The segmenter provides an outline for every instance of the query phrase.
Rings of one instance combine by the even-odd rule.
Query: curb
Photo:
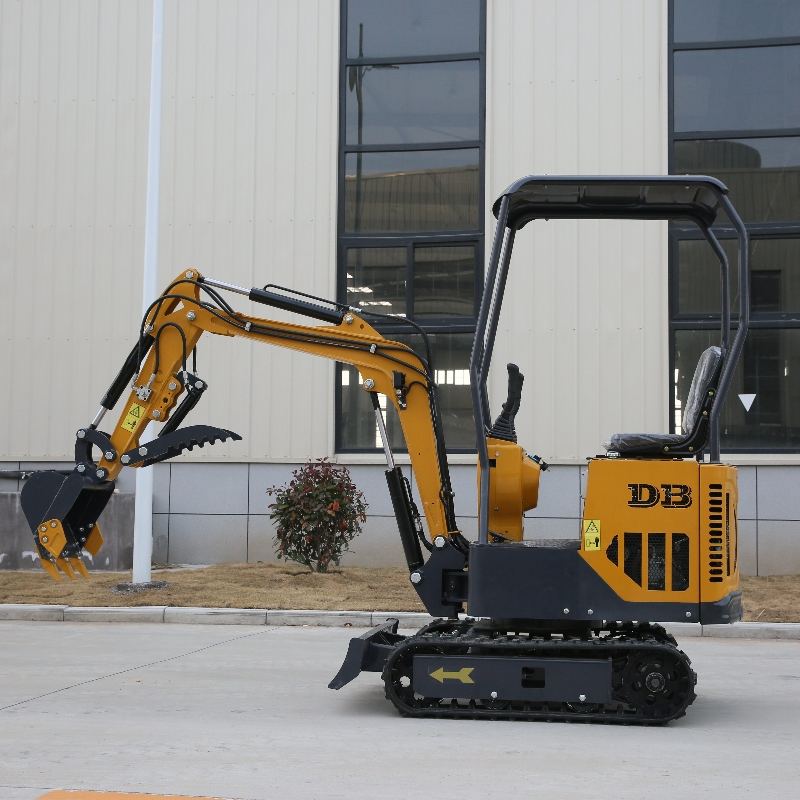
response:
[[[255,609],[153,606],[115,607],[77,607],[60,605],[13,604],[0,604],[0,620],[25,621],[158,623],[340,627],[369,628],[391,619],[399,619],[401,628],[419,628],[433,620],[427,613],[379,611],[346,611]],[[696,637],[743,639],[773,639],[800,640],[800,623],[775,623],[741,622],[734,625],[703,626],[696,623],[664,623],[664,627],[677,638]]]

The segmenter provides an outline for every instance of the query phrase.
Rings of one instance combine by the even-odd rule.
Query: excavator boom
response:
[[[357,367],[373,400],[380,429],[385,430],[376,394],[386,395],[396,409],[414,467],[429,539],[458,536],[440,422],[436,390],[430,363],[405,344],[388,340],[364,319],[360,310],[282,290],[247,289],[209,278],[190,268],[176,277],[146,313],[136,343],[104,397],[92,423],[76,432],[75,469],[67,476],[47,470],[30,477],[20,498],[43,565],[52,577],[87,575],[81,553],[95,555],[104,541],[97,522],[123,467],[142,468],[207,444],[242,438],[231,430],[205,425],[179,426],[207,389],[206,383],[188,369],[187,361],[204,333],[248,339],[325,357]],[[410,568],[422,564],[419,540],[422,533],[407,481],[391,461],[387,476]],[[252,301],[315,318],[326,324],[311,326],[266,319],[237,312],[219,294],[225,290],[246,295]],[[130,390],[111,433],[98,429],[107,411],[113,410],[130,384]],[[156,437],[143,443],[142,436],[150,423],[164,424]]]

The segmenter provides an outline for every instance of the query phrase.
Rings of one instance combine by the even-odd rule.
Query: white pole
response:
[[[163,43],[163,0],[153,0],[153,14],[147,164],[147,184],[146,195],[144,261],[142,289],[143,293],[143,314],[156,296],[157,278],[159,226],[159,196]],[[134,519],[133,569],[132,580],[134,584],[149,583],[151,579],[152,541],[153,467],[137,468]]]

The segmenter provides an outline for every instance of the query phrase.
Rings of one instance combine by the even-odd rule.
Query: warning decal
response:
[[[583,519],[583,550],[599,550],[601,546],[601,522],[597,519]]]
[[[122,424],[122,427],[132,432],[135,430],[136,426],[142,417],[145,408],[139,404],[133,403],[129,409]]]

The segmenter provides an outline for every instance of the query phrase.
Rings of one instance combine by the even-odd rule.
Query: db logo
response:
[[[633,483],[627,485],[631,495],[628,506],[638,508],[648,508],[657,505],[660,501],[662,506],[666,508],[689,508],[692,503],[690,486],[678,484],[661,484],[660,488],[646,483]]]

